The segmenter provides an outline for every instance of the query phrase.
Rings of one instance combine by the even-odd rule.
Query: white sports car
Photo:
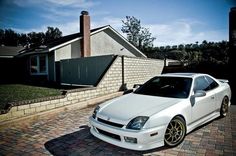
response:
[[[220,116],[224,117],[227,113],[230,105],[231,93],[230,87],[227,80],[216,79],[206,74],[186,73],[172,73],[170,74],[165,74],[152,78],[133,92],[106,102],[96,107],[92,115],[89,119],[91,127],[90,132],[96,137],[109,143],[125,148],[135,150],[147,150],[165,145],[172,147],[176,146],[182,142],[186,134],[190,132],[197,127],[214,119]]]

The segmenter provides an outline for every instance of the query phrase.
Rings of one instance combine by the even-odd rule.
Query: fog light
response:
[[[137,143],[137,138],[129,137],[124,137],[125,141],[131,143]]]

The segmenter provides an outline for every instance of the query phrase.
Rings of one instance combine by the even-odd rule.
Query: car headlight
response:
[[[130,121],[126,127],[127,129],[131,129],[138,130],[142,129],[142,128],[146,122],[149,118],[150,117],[144,116],[139,116],[135,118]]]
[[[98,105],[94,110],[92,116],[95,120],[98,110],[99,112],[100,107]]]

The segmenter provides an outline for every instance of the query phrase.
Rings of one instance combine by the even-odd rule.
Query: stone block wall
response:
[[[124,57],[124,83],[126,83],[128,88],[132,88],[134,84],[142,84],[151,78],[160,74],[161,74],[164,66],[164,62],[163,60],[159,60],[144,58],[140,58]]]
[[[119,91],[120,88],[122,84],[122,62],[121,57],[117,57],[116,59],[111,66],[99,83],[97,86],[98,91],[99,95],[107,94]]]
[[[6,113],[0,115],[0,123],[4,121],[15,119],[44,112],[67,108],[79,109],[89,106],[87,105],[95,104],[102,101],[122,95],[122,92],[119,91],[122,85],[122,76],[124,79],[124,84],[125,82],[130,89],[135,84],[139,84],[143,83],[152,77],[161,73],[164,63],[160,60],[153,60],[144,58],[140,58],[124,57],[118,56],[96,87],[79,89],[69,90],[65,96],[59,96],[55,98],[50,98],[35,100],[27,102],[13,103],[11,109]],[[124,76],[122,73],[122,58],[124,61]]]

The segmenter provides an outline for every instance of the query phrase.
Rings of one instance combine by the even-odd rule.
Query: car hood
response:
[[[121,122],[125,124],[129,121],[135,117],[140,116],[150,116],[155,113],[157,113],[181,101],[181,99],[173,98],[160,97],[156,96],[143,95],[131,93],[120,97],[110,101],[101,105],[101,108],[98,114],[98,116],[99,116],[105,119],[109,118],[111,120],[121,123]]]

